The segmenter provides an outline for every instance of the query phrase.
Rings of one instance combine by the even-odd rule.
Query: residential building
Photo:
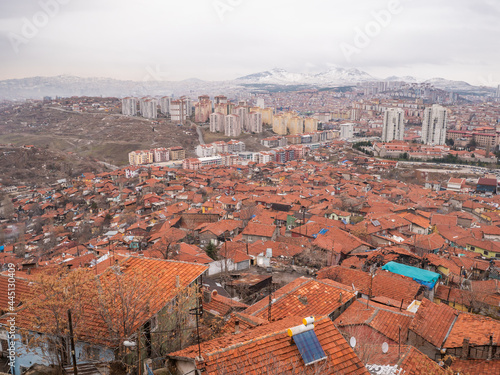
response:
[[[384,113],[382,136],[382,142],[389,142],[393,140],[403,140],[404,136],[404,111],[399,108],[387,108]]]
[[[200,144],[195,148],[195,152],[198,157],[210,157],[215,155],[216,153],[216,149],[214,145],[212,144]]]
[[[167,96],[164,96],[160,98],[159,102],[160,106],[160,110],[162,114],[166,114],[164,115],[170,114],[170,106],[171,98]]]
[[[132,116],[136,116],[137,114],[137,98],[131,97],[127,97],[122,99],[122,113],[123,115]]]
[[[273,117],[273,132],[274,132],[279,135],[287,135],[287,130],[286,121],[285,117],[281,114]]]
[[[183,95],[180,99],[176,100],[172,100],[170,103],[170,113],[172,121],[177,122],[184,123],[188,117],[192,115],[191,100]]]
[[[209,118],[210,120],[210,132],[223,132],[224,130],[225,120],[225,116],[223,113],[217,112],[213,112],[215,113],[210,114]]]
[[[178,146],[170,148],[170,160],[174,161],[177,160],[183,160],[185,157],[185,151],[181,146]]]
[[[155,163],[158,162],[166,162],[170,160],[170,149],[166,148],[156,148],[151,150],[152,154],[153,152],[153,158]]]
[[[133,151],[128,154],[129,158],[129,164],[132,165],[150,164],[154,162],[154,155],[152,151],[148,150],[136,150],[138,151]]]
[[[248,115],[249,111],[247,106],[239,106],[234,108],[232,113],[238,116],[241,128],[241,131],[249,132],[248,121]]]
[[[232,137],[236,137],[240,135],[242,130],[239,116],[234,114],[232,115],[225,116],[225,124],[224,131],[226,136]]]
[[[210,114],[212,113],[212,103],[208,95],[202,95],[204,96],[199,96],[199,100],[195,105],[195,122],[201,123],[205,123],[208,122]]]
[[[287,122],[287,126],[288,130],[291,135],[300,134],[304,133],[304,120],[302,117],[296,116],[292,116]]]
[[[318,120],[312,117],[308,117],[304,119],[304,132],[316,132],[318,127]]]
[[[445,107],[435,104],[431,107],[427,107],[424,111],[424,115],[422,125],[422,143],[427,144],[441,145],[445,144],[446,139],[447,125],[447,111]]]
[[[341,124],[340,126],[341,130],[340,134],[340,138],[345,140],[352,139],[354,136],[354,124],[352,123],[347,123],[345,124]]]
[[[157,118],[157,100],[153,98],[142,98],[140,101],[140,111],[142,116],[146,118]]]
[[[250,112],[248,115],[248,132],[255,133],[261,133],[262,131],[262,125],[263,123],[262,118],[262,114],[259,112]]]

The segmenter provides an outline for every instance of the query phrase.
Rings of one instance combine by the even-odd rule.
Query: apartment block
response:
[[[284,116],[280,114],[273,117],[273,132],[279,135],[287,135],[287,131],[286,120]]]
[[[122,113],[123,115],[132,116],[136,116],[137,114],[137,98],[131,97],[127,97],[122,99]]]
[[[212,113],[212,103],[209,97],[210,96],[205,95],[203,96],[199,96],[198,101],[195,105],[195,122],[201,123],[205,123],[209,121],[210,114]]]
[[[161,97],[159,101],[160,107],[160,112],[165,115],[170,114],[170,106],[171,98],[167,96],[163,96],[165,97]]]
[[[171,120],[175,122],[184,123],[188,117],[192,116],[191,100],[184,96],[177,100],[172,100],[170,103],[170,110]]]
[[[166,162],[170,160],[170,149],[166,148],[156,148],[151,150],[152,154],[153,152],[153,159],[155,163],[160,162]]]
[[[382,138],[382,142],[389,142],[395,140],[404,140],[404,111],[399,108],[389,108],[384,111],[383,123]]]
[[[347,123],[345,124],[341,124],[340,127],[340,138],[345,140],[352,139],[354,136],[354,124],[352,123]]]
[[[240,123],[240,119],[238,115],[233,114],[225,117],[225,124],[224,131],[226,136],[232,137],[236,137],[240,135],[242,131],[242,128]]]
[[[225,119],[225,115],[219,112],[215,112],[211,114],[210,113],[209,119],[210,117],[210,132],[222,132],[224,131]]]
[[[142,116],[146,118],[150,118],[152,119],[157,118],[157,106],[158,108],[157,100],[153,98],[142,98],[140,101],[140,111]]]
[[[318,120],[314,118],[310,117],[306,117],[304,120],[304,132],[313,132],[317,131],[318,125]]]
[[[263,123],[262,118],[262,114],[259,112],[250,112],[248,115],[248,132],[255,133],[261,133],[262,131],[262,127]]]
[[[422,126],[422,142],[425,144],[441,145],[445,144],[446,139],[447,125],[447,111],[445,107],[435,104],[431,107],[425,108]]]
[[[174,161],[179,160],[181,160],[185,158],[185,150],[180,146],[176,146],[171,148],[170,149],[170,160]]]

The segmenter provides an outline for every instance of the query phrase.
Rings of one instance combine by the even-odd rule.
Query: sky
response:
[[[409,75],[422,79],[437,77],[465,81],[477,85],[495,86],[500,84],[500,0],[300,0],[103,0],[0,0],[0,79],[40,76],[69,75],[137,80],[162,80],[175,81],[192,78],[207,80],[227,80],[278,67],[297,73],[316,73],[334,66],[360,69],[378,78]]]

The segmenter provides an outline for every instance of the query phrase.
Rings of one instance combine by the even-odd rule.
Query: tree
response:
[[[217,260],[217,252],[218,254],[217,248],[211,241],[207,246],[205,250],[206,254],[211,258],[215,260]]]
[[[454,145],[454,140],[450,138],[449,138],[445,140],[445,144],[451,147],[455,146]]]
[[[83,322],[86,309],[89,302],[93,300],[94,290],[92,284],[95,274],[89,270],[82,267],[70,272],[66,266],[58,266],[44,272],[37,273],[33,281],[31,293],[22,301],[20,317],[27,320],[29,326],[33,327],[33,331],[37,331],[44,334],[34,337],[28,344],[28,348],[41,348],[52,363],[61,366],[68,361],[68,341],[69,329],[67,315],[68,308],[71,308],[74,334],[77,338],[87,332],[88,328]]]

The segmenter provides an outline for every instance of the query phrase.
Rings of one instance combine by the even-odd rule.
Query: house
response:
[[[198,264],[129,256],[118,260],[93,279],[89,279],[89,291],[100,291],[97,295],[100,303],[110,297],[114,302],[108,311],[119,320],[119,313],[124,307],[128,313],[128,318],[120,322],[106,320],[98,303],[84,307],[79,324],[86,328],[75,335],[76,358],[79,364],[90,363],[105,367],[109,362],[114,361],[123,340],[133,341],[135,333],[141,330],[146,332],[167,331],[175,324],[173,312],[177,299],[181,297],[183,291],[191,287],[196,288],[201,284],[200,279],[209,267]],[[57,339],[45,331],[46,325],[35,326],[33,321],[43,314],[40,310],[44,305],[37,295],[33,295],[29,289],[29,296],[19,308],[15,321],[16,327],[16,356],[14,375],[21,375],[21,369],[30,367],[32,363],[49,364],[56,351],[60,351],[67,365],[72,364],[64,345],[54,347],[50,345]],[[142,355],[149,358],[152,353],[158,353],[160,348],[156,346],[162,340],[144,341]],[[135,299],[122,295],[128,302],[126,306],[122,306],[117,300],[115,282],[122,282],[122,293],[133,293]],[[0,321],[0,336],[4,337],[10,326],[8,315],[3,315]],[[66,314],[68,306],[52,303],[50,308],[61,309],[62,324],[68,325]],[[196,327],[190,317],[186,322],[186,336]],[[196,299],[186,294],[186,303],[191,306],[196,303]],[[134,286],[141,289],[140,298],[136,297]],[[27,346],[33,344],[32,338],[37,338],[35,348]],[[173,349],[179,340],[172,340]],[[33,306],[39,306],[33,311]],[[123,276],[118,280],[117,275]],[[44,338],[51,339],[44,342]],[[190,316],[187,310],[186,316]]]
[[[253,222],[249,222],[248,224],[242,232],[243,240],[248,243],[252,243],[258,241],[275,241],[278,234],[278,227],[274,225],[268,225],[260,224]]]
[[[498,185],[497,178],[491,178],[481,177],[483,178],[479,178],[476,188],[476,193],[496,194]]]
[[[450,178],[447,184],[447,189],[448,191],[459,192],[464,192],[465,190],[466,179],[464,178]]]
[[[185,375],[200,372],[210,375],[224,374],[247,375],[266,372],[295,375],[306,374],[310,371],[324,375],[340,373],[348,375],[369,374],[365,367],[331,321],[326,317],[308,318],[289,317],[278,321],[260,325],[240,332],[238,327],[235,333],[201,343],[167,355],[169,362],[177,369],[177,373]],[[305,347],[302,342],[303,338],[315,343],[315,349]]]
[[[451,328],[457,319],[459,312],[444,304],[437,305],[429,300],[424,298],[409,328],[407,344],[415,347],[433,360],[440,360],[443,356],[441,351],[447,338]]]
[[[307,316],[311,315],[318,316],[328,316],[333,320],[343,312],[355,299],[355,292],[341,284],[328,279],[316,280],[304,277],[301,277],[272,293],[271,306],[269,306],[269,299],[265,298],[257,302],[244,311],[244,313],[262,318],[271,318],[271,320],[275,320],[294,315],[303,316]]]
[[[414,300],[420,297],[423,288],[416,282],[410,278],[379,270],[374,275],[360,270],[347,268],[342,266],[333,266],[323,268],[318,272],[317,277],[321,279],[326,278],[338,282],[359,293],[361,298],[369,299],[384,297],[384,303],[398,307],[402,306],[406,307]]]
[[[406,342],[409,327],[415,314],[406,310],[384,305],[361,298],[352,303],[334,322],[338,329],[347,337],[355,337],[357,341],[357,346],[380,345],[386,341],[389,345],[394,345]]]

